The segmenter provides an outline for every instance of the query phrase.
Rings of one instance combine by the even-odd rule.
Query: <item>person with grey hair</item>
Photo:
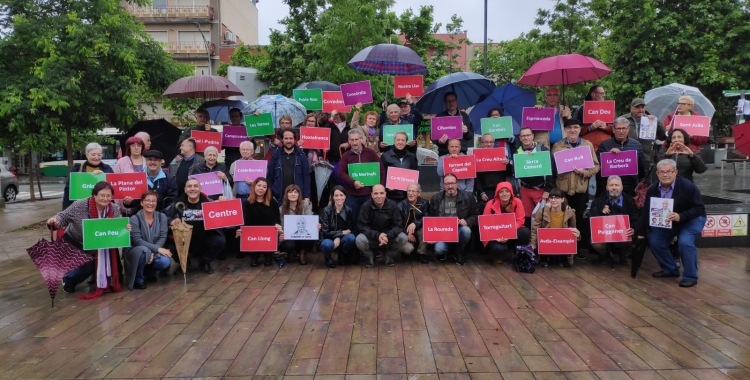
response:
[[[429,260],[427,256],[427,244],[423,239],[423,218],[429,216],[430,210],[429,201],[421,197],[422,189],[420,183],[412,183],[407,186],[407,197],[398,204],[399,210],[405,226],[404,232],[407,236],[407,242],[402,249],[403,253],[409,255],[416,249],[420,263],[427,264]]]
[[[392,149],[393,145],[390,145],[384,142],[384,135],[385,129],[390,126],[403,125],[407,125],[411,126],[413,130],[413,125],[405,120],[400,118],[400,107],[396,104],[389,104],[386,110],[387,119],[381,121],[381,126],[379,130],[379,149],[382,154]],[[413,139],[417,135],[412,131]],[[407,142],[411,144],[411,141],[408,141],[408,134],[407,136]],[[395,138],[394,143],[395,145]]]
[[[629,137],[629,121],[623,117],[618,117],[614,122],[614,135],[612,139],[604,140],[599,146],[596,153],[602,170],[612,164],[606,160],[602,160],[601,153],[612,153],[618,156],[621,152],[628,151],[637,151],[637,162],[630,165],[637,164],[637,174],[622,176],[623,192],[631,197],[635,197],[635,189],[641,179],[645,178],[649,169],[649,164],[640,142]],[[606,192],[606,182],[600,171],[597,175],[597,198]]]
[[[626,235],[632,238],[638,226],[639,220],[639,214],[634,199],[628,195],[623,193],[622,179],[618,175],[614,175],[607,178],[606,185],[607,193],[593,200],[588,213],[589,218],[613,215],[624,215],[628,217],[630,228],[626,231]],[[599,261],[604,258],[610,260],[614,260],[615,256],[619,256],[619,262],[622,264],[627,264],[627,258],[631,253],[633,245],[632,240],[627,242],[605,243],[592,243],[592,247],[599,255]],[[591,231],[593,236],[596,231]]]
[[[360,129],[353,129],[348,132],[348,142],[351,148],[342,155],[338,170],[336,174],[343,183],[347,193],[346,203],[352,210],[353,219],[357,220],[362,205],[369,200],[372,192],[372,186],[366,186],[361,180],[351,178],[349,164],[372,163],[379,163],[379,183],[383,185],[385,184],[386,173],[385,168],[378,155],[375,151],[363,145],[364,135]],[[354,235],[359,232],[356,224],[352,226]]]
[[[136,137],[140,138],[143,142],[145,147],[144,148],[144,152],[150,150],[151,144],[151,139],[150,135],[146,132],[141,131],[141,132],[136,133],[134,137]]]
[[[234,184],[233,177],[230,173],[226,165],[218,162],[218,149],[213,146],[209,146],[204,151],[205,162],[202,165],[192,166],[187,174],[192,175],[201,174],[213,172],[217,172],[218,177],[222,180],[225,189],[228,189],[222,194],[211,195],[208,197],[216,201],[222,195],[227,196],[231,193],[231,189]]]
[[[236,177],[236,165],[237,161],[248,161],[253,160],[254,146],[253,142],[249,141],[240,142],[239,151],[241,156],[240,159],[232,163],[230,167],[229,172],[232,177]],[[251,187],[254,182],[247,178],[243,181],[234,181],[233,194],[235,197],[240,199],[244,202],[249,196]]]
[[[92,142],[87,144],[84,151],[85,152],[86,160],[81,163],[75,163],[69,173],[84,172],[90,173],[97,175],[104,173],[115,173],[112,167],[102,161],[103,157],[103,150],[100,144]],[[65,184],[62,205],[62,210],[66,209],[75,201],[70,199],[70,180],[68,179]]]
[[[655,150],[656,139],[664,141],[667,137],[665,131],[664,125],[653,115],[649,114],[646,108],[646,104],[644,98],[635,98],[631,101],[630,108],[630,112],[620,116],[627,119],[630,127],[629,134],[630,138],[638,140],[642,146],[650,165],[655,161],[655,157],[658,149]],[[656,122],[657,126],[655,139],[643,139],[639,138],[640,125],[642,117],[645,117]]]
[[[673,199],[673,209],[667,220],[672,223],[670,228],[649,228],[648,220],[650,212],[642,212],[636,231],[638,240],[637,244],[645,244],[647,238],[652,251],[662,270],[651,275],[656,278],[679,277],[681,272],[670,251],[669,246],[674,237],[678,236],[678,249],[682,259],[682,279],[679,284],[680,287],[691,287],[697,285],[698,275],[697,256],[698,252],[694,240],[701,235],[706,221],[706,212],[700,190],[691,181],[677,175],[677,165],[675,161],[670,159],[663,159],[656,165],[658,182],[651,185],[646,193],[645,206],[649,207],[652,198]]]

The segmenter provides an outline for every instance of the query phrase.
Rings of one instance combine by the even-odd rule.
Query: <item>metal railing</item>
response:
[[[206,47],[204,41],[183,41],[181,42],[172,41],[168,42],[160,42],[165,52],[172,54],[177,54],[206,53]],[[214,44],[212,43],[209,46],[213,55],[214,49]]]
[[[137,18],[205,18],[214,19],[214,9],[210,6],[179,6],[157,7],[150,7],[128,6],[127,10]]]

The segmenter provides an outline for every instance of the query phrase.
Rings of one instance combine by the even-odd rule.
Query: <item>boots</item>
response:
[[[264,265],[265,267],[272,266],[273,264],[273,253],[271,252],[265,252],[263,253],[264,259]]]
[[[254,252],[250,254],[250,266],[253,267],[257,267],[259,264],[259,256],[260,254],[256,252]]]

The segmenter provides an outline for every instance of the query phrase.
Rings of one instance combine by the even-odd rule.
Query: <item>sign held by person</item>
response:
[[[575,168],[581,169],[594,168],[593,156],[592,158],[591,148],[587,146],[580,146],[575,148],[562,150],[554,153],[555,161],[557,169],[557,173],[560,174],[570,172]]]
[[[243,226],[240,230],[240,251],[245,252],[275,252],[278,248],[278,232],[275,226]]]
[[[246,178],[252,181],[260,177],[266,177],[267,164],[267,160],[235,160],[235,166],[234,181],[245,181]]]
[[[327,128],[309,127],[300,127],[300,140],[304,140],[304,149],[315,149],[330,150],[330,135],[331,129]]]
[[[85,219],[82,221],[83,233],[83,246],[84,250],[92,250],[114,248],[130,247],[130,232],[126,229],[129,222],[129,218],[125,217],[119,218]]]
[[[92,190],[98,182],[106,181],[106,175],[103,173],[96,175],[86,172],[71,172],[69,176],[69,200],[76,200],[85,199],[92,196]]]
[[[407,76],[394,76],[394,97],[399,98],[403,98],[408,94],[415,97],[423,95],[424,91],[423,76],[421,75],[409,75]]]
[[[305,109],[309,111],[313,110],[319,110],[323,109],[323,104],[322,89],[293,89],[293,98],[302,105]]]
[[[475,148],[472,150],[472,154],[475,158],[477,172],[500,171],[506,170],[506,166],[501,159],[506,158],[506,152],[504,147],[499,147],[497,148]]]
[[[463,135],[462,129],[463,123],[461,116],[446,116],[444,117],[435,117],[431,118],[431,137],[437,141],[445,135],[450,139],[461,139]]]
[[[577,254],[577,239],[573,234],[573,229],[569,228],[539,228],[537,231],[538,243],[537,241],[538,254],[542,255],[547,254]]]
[[[361,163],[349,164],[348,167],[349,175],[353,180],[361,182],[365,186],[372,186],[380,183],[380,162],[373,162],[371,163]]]
[[[386,188],[393,190],[401,190],[406,191],[409,184],[414,183],[418,183],[419,175],[419,171],[395,167],[388,167],[387,171]]]
[[[514,213],[508,213],[506,214],[480,215],[478,218],[480,235],[480,241],[492,241],[498,239],[517,239],[517,227]]]
[[[631,241],[631,237],[627,236],[626,232],[630,227],[629,217],[626,215],[609,215],[611,216],[591,217],[590,219],[591,239],[593,243],[601,243],[624,242]]]
[[[350,106],[346,106],[343,100],[343,96],[341,91],[323,91],[323,112],[332,113],[330,112],[336,111],[340,113],[346,113],[350,111]]]
[[[239,199],[235,199],[231,200],[210,202],[201,203],[204,221],[204,227],[206,230],[222,228],[228,227],[239,226],[244,223],[241,200]]]
[[[585,101],[583,106],[584,108],[584,113],[582,122],[585,124],[591,124],[598,120],[607,123],[613,123],[615,119],[615,101]]]
[[[546,176],[552,174],[551,166],[550,153],[549,151],[540,151],[529,154],[527,153],[518,153],[513,155],[514,159],[514,169],[516,178],[522,178],[538,176]]]
[[[192,175],[188,177],[192,179],[197,179],[200,183],[202,192],[209,196],[223,194],[223,181],[218,175],[219,172],[211,172],[207,173]]]
[[[638,160],[637,151],[622,151],[617,154],[605,152],[601,154],[601,177],[608,177],[614,175],[623,176],[634,175],[638,175]]]
[[[452,242],[458,242],[458,217],[423,217],[423,238],[425,242],[443,242],[447,243]]]
[[[139,199],[144,192],[148,190],[148,186],[145,172],[138,173],[110,173],[106,174],[106,180],[114,189],[113,199],[123,199],[129,196],[134,199]]]
[[[348,107],[355,105],[358,103],[369,104],[373,102],[370,80],[363,81],[344,84],[340,86],[343,97],[344,105]]]
[[[555,108],[544,108],[538,109],[534,107],[524,107],[522,117],[522,126],[527,127],[533,130],[550,131],[554,129],[555,115]]]
[[[245,124],[247,135],[252,137],[259,136],[274,135],[274,128],[273,117],[271,113],[262,113],[258,115],[253,114],[245,115]]]
[[[315,215],[284,215],[283,222],[284,240],[312,240],[317,241],[319,232],[318,228],[319,216]]]
[[[191,136],[196,142],[196,152],[204,152],[207,147],[212,146],[220,150],[222,146],[222,134],[217,132],[207,131],[203,131],[193,130],[191,132]]]

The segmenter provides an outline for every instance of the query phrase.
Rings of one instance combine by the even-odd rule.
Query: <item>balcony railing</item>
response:
[[[148,7],[128,6],[127,10],[137,18],[179,18],[183,19],[198,18],[203,18],[214,19],[214,9],[210,6],[180,6],[158,7]]]
[[[204,41],[186,41],[181,42],[160,42],[165,52],[172,54],[183,54],[206,53],[206,47]],[[210,51],[213,56],[215,47],[214,43],[210,43]]]

